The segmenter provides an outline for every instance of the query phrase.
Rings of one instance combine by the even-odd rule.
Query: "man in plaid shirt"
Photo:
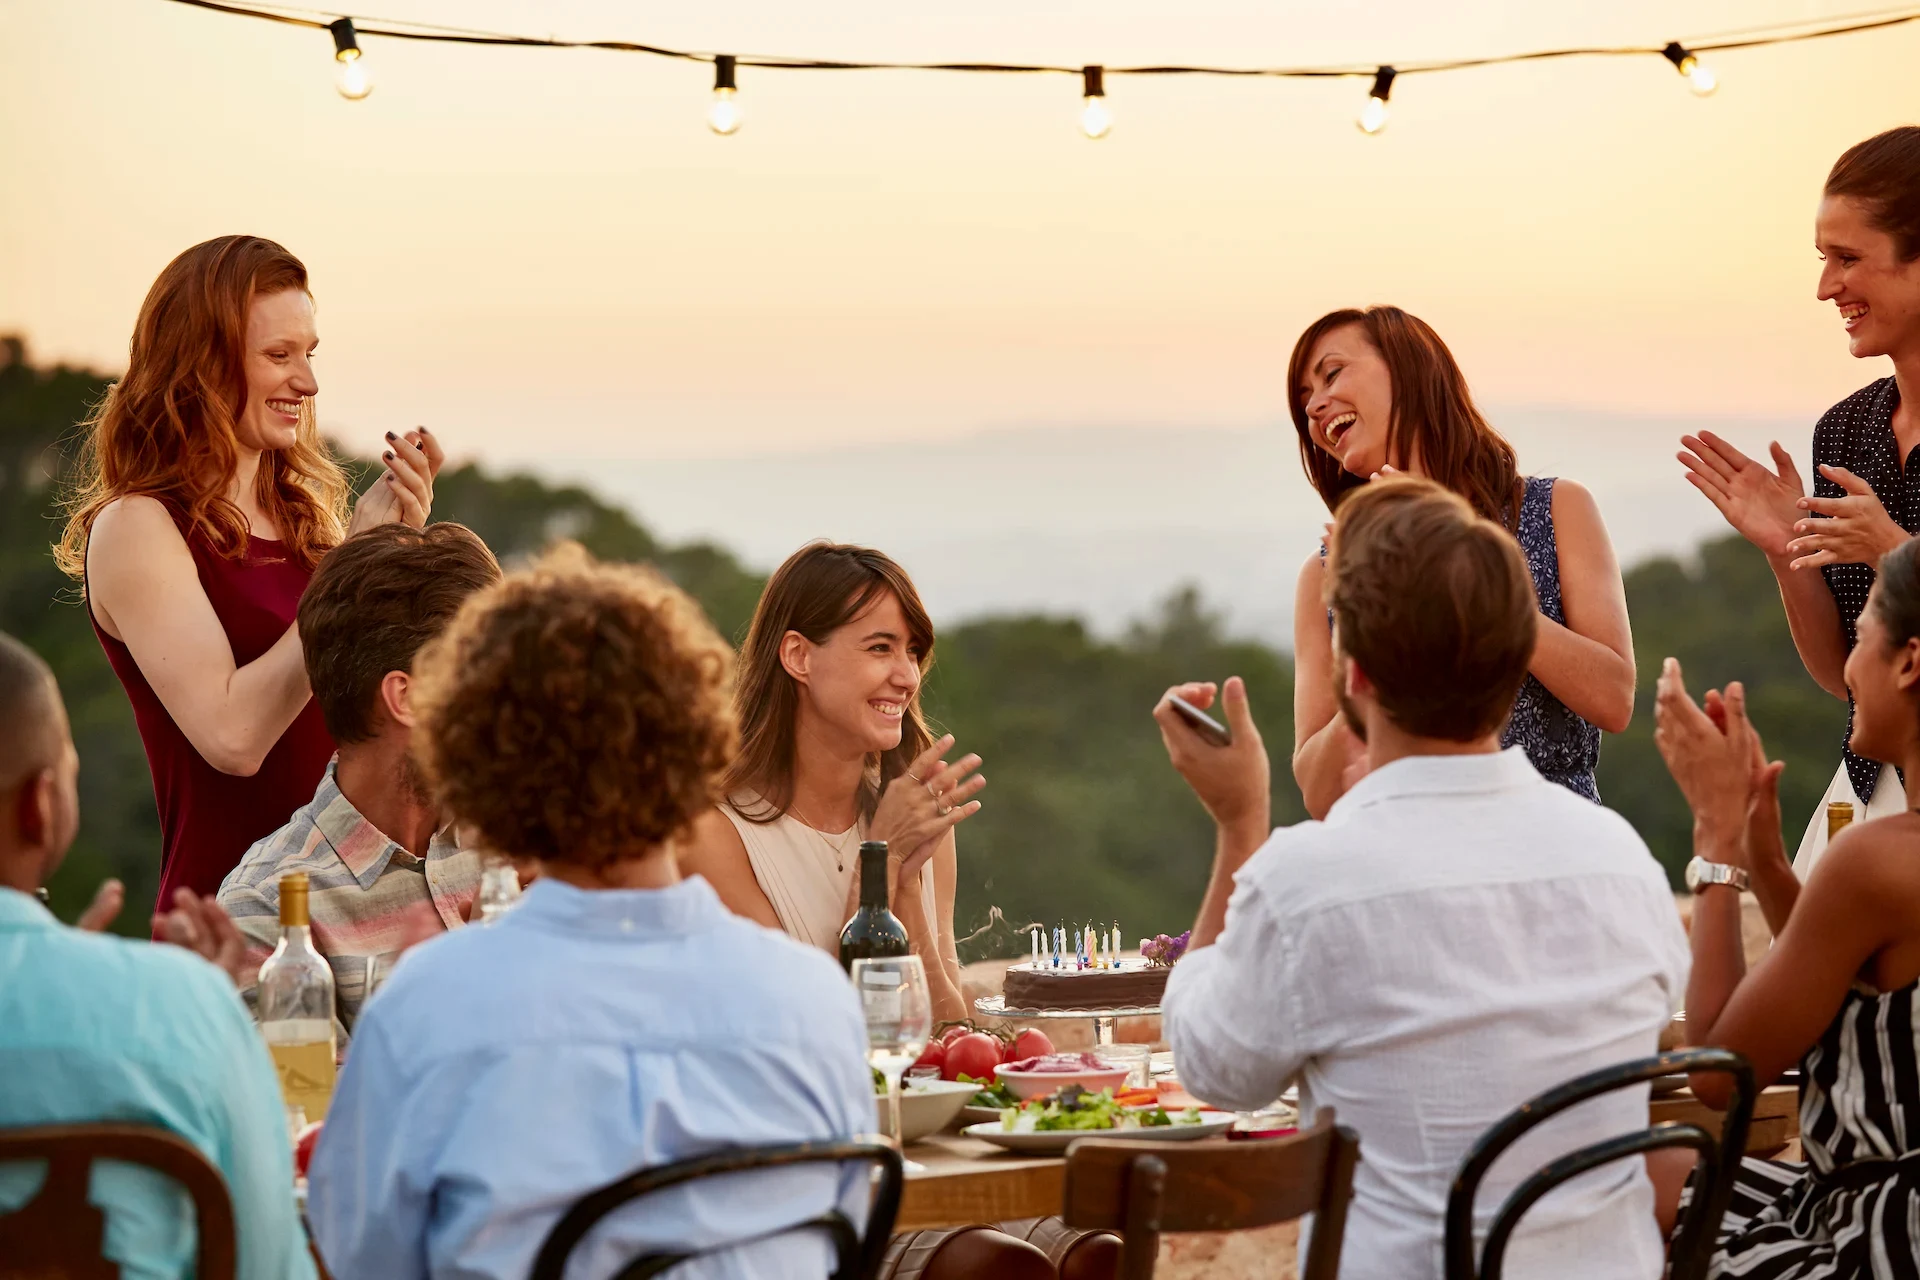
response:
[[[313,797],[285,826],[254,845],[223,882],[216,898],[249,942],[243,972],[253,976],[279,939],[279,878],[289,870],[308,873],[312,941],[333,968],[340,1030],[350,1033],[370,983],[406,946],[465,923],[477,891],[482,864],[476,851],[463,849],[424,785],[409,752],[413,721],[408,692],[414,653],[446,627],[468,596],[500,579],[500,566],[480,538],[459,524],[439,523],[420,530],[396,522],[369,529],[327,553],[301,601],[297,620],[309,681],[338,751]],[[255,984],[250,975],[242,989],[251,1005]]]

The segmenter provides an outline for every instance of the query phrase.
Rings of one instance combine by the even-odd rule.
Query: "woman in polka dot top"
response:
[[[1920,126],[1889,130],[1846,151],[1830,172],[1816,216],[1816,247],[1823,262],[1817,296],[1836,305],[1854,357],[1890,357],[1894,371],[1834,405],[1814,428],[1814,493],[1810,498],[1791,456],[1776,442],[1770,447],[1776,469],[1749,458],[1712,433],[1683,437],[1686,477],[1710,499],[1734,528],[1765,553],[1776,575],[1797,649],[1813,679],[1840,699],[1851,700],[1842,672],[1879,558],[1920,530],[1920,477],[1907,469],[1920,445]],[[1847,800],[1861,819],[1903,811],[1905,800],[1893,767],[1856,756],[1843,744],[1840,768],[1808,827],[1793,865],[1803,878],[1825,845],[1825,802]]]

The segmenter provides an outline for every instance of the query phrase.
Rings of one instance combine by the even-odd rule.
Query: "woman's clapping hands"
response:
[[[977,771],[982,758],[972,753],[950,764],[943,758],[955,743],[950,733],[937,740],[911,762],[904,773],[889,780],[869,828],[869,839],[887,841],[895,885],[912,884],[947,832],[980,809],[980,801],[971,799],[987,782]]]
[[[1797,518],[1804,505],[1805,485],[1791,457],[1776,441],[1769,447],[1778,473],[1749,457],[1716,434],[1704,432],[1681,437],[1685,450],[1676,456],[1686,469],[1686,479],[1707,496],[1734,529],[1768,556],[1777,558],[1789,555]]]
[[[1712,847],[1725,860],[1749,866],[1753,856],[1784,856],[1779,823],[1778,778],[1785,765],[1767,760],[1758,734],[1746,715],[1744,688],[1739,682],[1730,682],[1724,693],[1708,691],[1704,710],[1687,693],[1678,661],[1667,658],[1657,685],[1655,742],[1694,814],[1697,847]]]
[[[444,461],[445,454],[437,438],[425,426],[400,436],[388,431],[383,463],[386,469],[359,498],[354,507],[348,535],[384,523],[398,521],[422,529],[431,511],[434,481]]]
[[[1906,541],[1908,534],[1892,519],[1868,482],[1842,467],[1821,466],[1820,473],[1846,491],[1840,498],[1804,497],[1798,500],[1798,508],[1820,518],[1801,519],[1794,524],[1795,538],[1787,544],[1795,569],[1837,564],[1877,564],[1881,556]]]

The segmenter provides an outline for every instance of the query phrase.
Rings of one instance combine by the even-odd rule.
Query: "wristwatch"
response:
[[[1729,885],[1737,891],[1745,891],[1749,885],[1750,877],[1746,870],[1727,864],[1711,862],[1697,856],[1688,863],[1685,872],[1685,882],[1688,889],[1696,895],[1706,887],[1717,885]]]

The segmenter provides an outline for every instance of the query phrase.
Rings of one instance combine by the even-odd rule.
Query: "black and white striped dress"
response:
[[[1802,1062],[1801,1136],[1808,1164],[1745,1159],[1725,1218],[1709,1275],[1771,1280],[1809,1280],[1816,1277],[1871,1277],[1875,1280],[1920,1280],[1920,1053],[1915,1038],[1920,981],[1879,996],[1859,986],[1849,992],[1839,1014]]]

